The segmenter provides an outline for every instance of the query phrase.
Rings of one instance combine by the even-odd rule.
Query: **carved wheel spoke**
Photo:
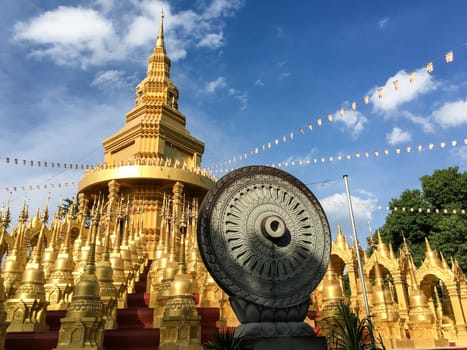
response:
[[[324,275],[329,260],[330,250],[330,233],[328,221],[321,206],[315,197],[304,184],[286,172],[273,168],[258,166],[252,166],[235,170],[220,179],[206,196],[200,208],[200,217],[198,223],[198,237],[201,255],[207,267],[217,282],[227,294],[234,295],[241,291],[243,297],[255,303],[281,306],[297,304],[307,299]]]

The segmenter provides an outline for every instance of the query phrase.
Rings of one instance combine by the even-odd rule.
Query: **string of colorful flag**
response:
[[[447,214],[462,215],[466,214],[466,209],[449,209],[405,207],[394,207],[372,204],[358,203],[358,202],[353,204],[355,208],[369,209],[373,211],[382,211],[382,210],[395,212],[414,213],[439,214]],[[44,184],[40,185],[14,186],[5,187],[4,190],[10,193],[21,191],[46,190],[50,191],[75,186],[75,182],[64,182],[66,183]],[[344,207],[348,204],[342,201],[324,200],[320,200],[321,205],[325,207]]]
[[[118,166],[113,164],[112,165],[104,164],[91,165],[56,162],[44,161],[27,160],[9,157],[5,157],[5,163],[9,165],[20,165],[32,167],[52,168],[56,169],[83,170],[86,172],[103,169],[109,169],[121,166],[145,165],[154,166],[160,166],[176,168],[190,172],[194,172],[211,178],[211,173],[206,170],[199,167],[191,168],[186,165],[185,161],[174,160],[170,158],[158,158],[138,159],[140,158],[131,159],[126,162],[120,162]]]
[[[368,151],[344,154],[340,154],[336,156],[308,158],[297,160],[291,160],[269,164],[269,166],[279,168],[321,164],[334,162],[344,160],[361,159],[373,157],[377,158],[381,156],[387,156],[391,154],[399,155],[402,153],[406,153],[421,152],[425,150],[433,150],[438,146],[434,143],[429,143],[426,147],[419,145],[414,147],[412,146],[408,146],[404,148],[399,147],[392,150],[386,149],[382,151]],[[458,140],[453,140],[449,142],[440,142],[438,147],[442,150],[446,150],[449,145],[453,148],[458,145]],[[233,168],[225,168],[219,169],[213,171],[214,174],[220,174],[227,173],[233,170]],[[467,145],[467,138],[464,137],[463,144]]]
[[[44,190],[59,189],[67,187],[73,187],[75,186],[75,182],[66,182],[62,183],[54,183],[35,185],[10,186],[8,186],[4,187],[4,191],[9,192],[27,191],[40,190]]]
[[[284,144],[288,141],[293,141],[297,133],[296,131],[290,131],[282,136],[274,138],[273,141],[268,142],[260,146],[255,147],[237,156],[225,160],[207,168],[210,171],[215,173],[217,168],[218,169],[231,164],[242,161],[250,156],[254,156],[261,152],[269,151],[274,146],[279,146],[280,144]],[[337,116],[337,114],[329,113],[327,117],[317,118],[315,123],[310,122],[305,126],[298,128],[298,135],[305,136],[306,132],[310,133],[323,125],[327,122],[332,123]],[[447,64],[454,62],[454,51],[452,50],[444,55],[444,60]],[[426,64],[426,71],[430,74],[434,72],[435,66],[432,60]],[[411,71],[408,76],[409,82],[412,83],[416,80],[416,71]],[[384,87],[380,87],[376,89],[379,100],[384,97]],[[397,78],[392,84],[395,91],[398,91],[400,87],[400,82]],[[370,95],[366,95],[362,99],[365,106],[370,103]],[[338,108],[340,118],[344,118],[346,110],[342,107]],[[350,106],[352,111],[357,111],[357,102],[353,101]]]
[[[95,165],[76,164],[60,162],[41,161],[33,160],[27,160],[15,158],[8,157],[4,157],[6,164],[16,165],[20,165],[34,167],[55,168],[59,169],[82,170],[92,169]]]
[[[381,211],[383,210],[395,212],[412,213],[442,214],[448,214],[461,215],[466,214],[466,209],[448,209],[411,207],[395,207],[385,206],[373,204],[363,204],[358,202],[353,204],[353,207],[360,208],[368,209],[376,211]],[[320,201],[322,206],[327,207],[333,206],[336,207],[346,207],[347,203],[342,201],[342,202],[327,200]]]

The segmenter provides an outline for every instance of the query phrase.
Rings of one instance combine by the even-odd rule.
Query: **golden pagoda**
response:
[[[178,109],[178,89],[170,78],[171,61],[167,55],[164,43],[163,16],[162,16],[155,47],[148,59],[147,75],[136,87],[135,107],[126,114],[126,123],[121,129],[103,141],[104,151],[104,164],[86,171],[78,186],[78,197],[81,213],[86,200],[92,202],[93,196],[102,193],[113,199],[113,205],[117,206],[121,197],[130,198],[133,202],[138,201],[140,212],[131,211],[132,204],[123,209],[128,222],[136,222],[136,216],[144,223],[142,227],[148,258],[152,260],[159,240],[162,217],[161,211],[164,196],[173,203],[175,214],[173,224],[175,231],[179,230],[180,211],[182,197],[188,202],[196,198],[202,198],[215,181],[206,171],[200,168],[204,147],[204,143],[192,136],[186,128],[186,118]]]

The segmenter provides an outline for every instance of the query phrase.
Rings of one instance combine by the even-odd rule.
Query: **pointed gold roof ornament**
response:
[[[349,249],[348,243],[343,233],[340,225],[338,225],[337,229],[336,244],[339,248],[345,251]]]
[[[451,271],[451,269],[447,263],[441,250],[440,253],[441,264],[444,270],[445,269],[447,271]]]
[[[11,221],[10,202],[11,204],[11,192],[7,203],[7,207],[1,222],[3,227],[7,230]]]
[[[433,250],[427,237],[425,235],[425,243],[426,247],[424,264],[426,263],[434,267],[438,267],[442,268],[442,263],[438,256],[436,251],[434,250]]]
[[[397,259],[396,258],[392,245],[392,244],[387,245],[389,246],[389,258],[393,260]]]
[[[157,37],[156,43],[156,47],[165,49],[164,40],[164,34],[163,25],[164,13],[162,8],[161,13],[161,17],[160,21],[159,30]]]
[[[386,258],[390,257],[389,256],[389,253],[387,245],[384,243],[382,238],[380,230],[377,230],[377,235],[378,241],[377,246],[377,250],[381,257]]]
[[[50,193],[49,193],[48,197],[47,197],[43,212],[42,213],[41,218],[41,222],[45,225],[47,222],[49,218],[49,209]]]
[[[401,248],[401,252],[400,256],[404,256],[404,257],[411,254],[410,252],[410,248],[409,248],[404,234],[402,232],[403,243]]]
[[[25,200],[23,206],[23,207],[20,212],[18,220],[20,224],[25,224],[27,221],[29,217],[29,206],[27,202],[27,200]]]
[[[30,222],[28,228],[32,230],[34,230],[38,228],[40,224],[40,217],[39,212],[40,212],[39,208],[37,208],[35,213]]]

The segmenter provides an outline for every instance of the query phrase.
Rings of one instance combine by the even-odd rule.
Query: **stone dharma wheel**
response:
[[[328,222],[323,209],[314,195],[304,184],[291,175],[279,169],[262,166],[248,166],[231,172],[219,180],[206,196],[200,206],[197,232],[200,252],[206,267],[219,285],[228,295],[242,298],[251,303],[270,308],[285,308],[300,304],[308,300],[310,294],[322,279],[329,261],[331,236]]]

